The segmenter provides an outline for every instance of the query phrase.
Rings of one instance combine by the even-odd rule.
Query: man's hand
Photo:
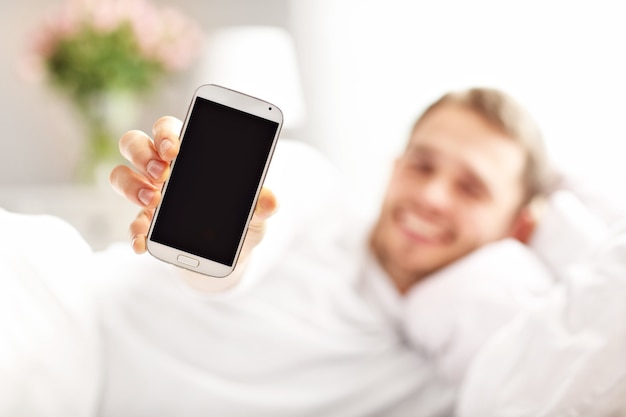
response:
[[[131,164],[135,169],[122,165],[115,167],[110,174],[110,182],[114,189],[128,200],[143,209],[130,226],[130,234],[133,250],[137,253],[144,253],[146,249],[146,239],[150,223],[156,207],[160,201],[162,185],[170,175],[170,163],[177,156],[179,149],[179,133],[182,128],[182,122],[172,117],[161,117],[153,126],[153,139],[145,133],[137,130],[129,131],[120,138],[119,144],[120,152]],[[277,210],[277,201],[273,193],[268,188],[262,188],[240,256],[240,261],[244,261],[252,249],[262,240],[265,229],[265,221]]]

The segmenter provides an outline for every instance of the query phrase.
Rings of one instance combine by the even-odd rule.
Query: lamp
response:
[[[297,129],[304,121],[305,107],[293,40],[290,34],[282,28],[271,26],[231,26],[217,29],[208,35],[203,61],[200,68],[203,83],[219,84],[268,101],[279,107],[284,113],[284,129]]]

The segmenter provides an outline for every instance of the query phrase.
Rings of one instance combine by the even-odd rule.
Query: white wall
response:
[[[294,35],[300,62],[307,110],[306,125],[291,135],[308,141],[327,153],[347,174],[372,211],[378,207],[392,159],[403,146],[412,121],[427,104],[447,90],[475,85],[498,86],[510,92],[531,110],[542,126],[552,155],[564,167],[601,185],[612,179],[618,185],[626,179],[622,161],[626,148],[626,133],[622,121],[626,112],[626,61],[623,57],[626,39],[621,2],[604,0],[593,2],[540,1],[454,0],[431,1],[377,0],[182,0],[171,2],[161,0],[157,3],[174,4],[200,21],[206,30],[229,24],[258,23],[289,27]],[[3,25],[0,65],[0,121],[3,131],[0,155],[0,184],[58,183],[68,181],[81,144],[81,131],[66,103],[43,87],[27,83],[15,72],[28,32],[48,7],[58,4],[61,0],[32,0],[0,3],[0,19]],[[150,129],[152,121],[163,113],[183,117],[189,97],[201,76],[192,71],[173,80],[145,107],[135,127]]]
[[[417,114],[430,102],[447,90],[477,85],[504,88],[530,109],[544,131],[552,157],[564,168],[599,184],[614,180],[614,191],[622,190],[626,174],[622,160],[626,154],[626,129],[623,121],[626,115],[626,61],[626,26],[623,20],[623,1],[576,2],[531,0],[520,2],[489,0],[404,1],[400,0],[323,0],[308,2],[292,0],[293,25],[299,44],[312,121],[311,139],[344,168],[364,198],[375,208],[384,188],[391,160],[404,144],[410,126]]]

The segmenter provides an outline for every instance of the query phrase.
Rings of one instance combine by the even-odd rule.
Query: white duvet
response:
[[[432,400],[433,410],[442,409],[433,398],[439,396],[444,404],[458,386],[456,414],[463,417],[584,415],[588,417],[620,415],[626,396],[626,227],[618,228],[596,245],[603,232],[590,228],[575,228],[579,221],[550,228],[564,218],[557,210],[538,234],[532,252],[510,241],[500,242],[450,266],[421,288],[417,287],[396,310],[390,293],[376,301],[385,310],[368,318],[355,314],[354,306],[366,308],[359,296],[347,298],[345,285],[327,297],[318,283],[309,295],[317,300],[314,320],[307,319],[310,310],[289,302],[287,287],[267,285],[263,291],[279,297],[271,309],[245,291],[213,302],[196,298],[170,273],[158,273],[165,264],[128,254],[129,264],[150,273],[118,294],[105,279],[106,293],[119,301],[106,306],[105,327],[109,326],[105,361],[120,360],[103,368],[92,297],[85,285],[92,278],[93,257],[85,242],[67,224],[50,217],[25,216],[0,212],[0,416],[93,416],[98,408],[106,415],[133,415],[133,411],[151,410],[152,402],[167,404],[172,408],[161,408],[162,415],[202,413],[210,408],[209,392],[228,400],[224,410],[240,410],[239,415],[263,405],[268,415],[303,415],[296,411],[301,404],[316,405],[323,415],[342,415],[342,409],[324,409],[321,403],[338,404],[354,415],[377,415],[367,404],[380,406],[393,397],[404,407],[392,411],[397,415],[421,408],[406,396],[419,394],[422,404]],[[273,379],[265,379],[256,391],[243,368],[218,361],[211,364],[231,380],[230,392],[215,374],[202,372],[203,354],[250,347],[239,344],[210,344],[218,336],[245,343],[267,339],[266,352],[250,361],[258,375],[271,375],[267,357],[292,368],[287,373],[273,375],[287,387],[284,391],[272,389]],[[254,318],[239,333],[220,327],[220,318],[247,314]],[[337,388],[330,385],[318,393],[297,383],[325,380],[325,375],[342,375]],[[308,346],[299,353],[270,350],[274,342],[293,335],[294,348]],[[101,269],[124,271],[124,256],[111,256],[97,257],[110,263]],[[183,394],[187,409],[168,397],[168,390],[180,389],[179,380],[189,384]],[[384,321],[400,317],[400,334],[411,343],[405,348]],[[315,367],[317,346],[332,352],[337,368],[330,361]],[[301,189],[294,201],[306,208],[307,182],[292,178]],[[314,337],[329,333],[350,335],[336,345]],[[280,314],[282,307],[303,313],[294,321]],[[289,334],[278,330],[291,323],[308,323],[309,329],[296,326]],[[171,336],[166,327],[179,328],[178,334],[197,335],[184,340]],[[342,401],[333,395],[352,392],[370,393]],[[324,315],[331,310],[344,314],[341,322]],[[198,331],[209,324],[221,334],[203,334]],[[254,322],[276,324],[270,334]],[[268,241],[287,248],[290,242],[269,237]],[[558,238],[566,239],[567,249],[552,246]],[[101,392],[101,378],[116,383]],[[272,409],[272,404],[290,404],[291,410]],[[194,352],[195,357],[180,357],[175,350]],[[421,372],[406,373],[407,367],[423,367]],[[245,336],[248,331],[256,331],[261,339]],[[585,257],[590,244],[595,243],[593,255]],[[172,378],[158,379],[165,368]],[[360,328],[369,328],[369,334],[352,331]],[[293,220],[287,209],[285,224]],[[361,387],[361,391],[350,390],[350,384]],[[153,282],[150,292],[140,290]]]
[[[61,220],[47,216],[34,216],[9,213],[0,209],[0,417],[34,416],[69,417],[94,416],[100,379],[100,365],[94,305],[85,284],[91,272],[89,268],[91,250],[74,229]]]
[[[491,339],[473,362],[466,378],[457,408],[460,417],[520,416],[553,417],[566,416],[605,417],[626,415],[626,224],[616,227],[612,233],[587,256],[560,273],[560,284],[548,299],[519,316]]]

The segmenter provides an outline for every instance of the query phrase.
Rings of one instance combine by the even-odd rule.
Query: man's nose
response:
[[[420,195],[421,199],[429,208],[438,210],[439,211],[443,211],[448,209],[452,201],[452,197],[450,187],[446,180],[438,177],[424,183]]]

